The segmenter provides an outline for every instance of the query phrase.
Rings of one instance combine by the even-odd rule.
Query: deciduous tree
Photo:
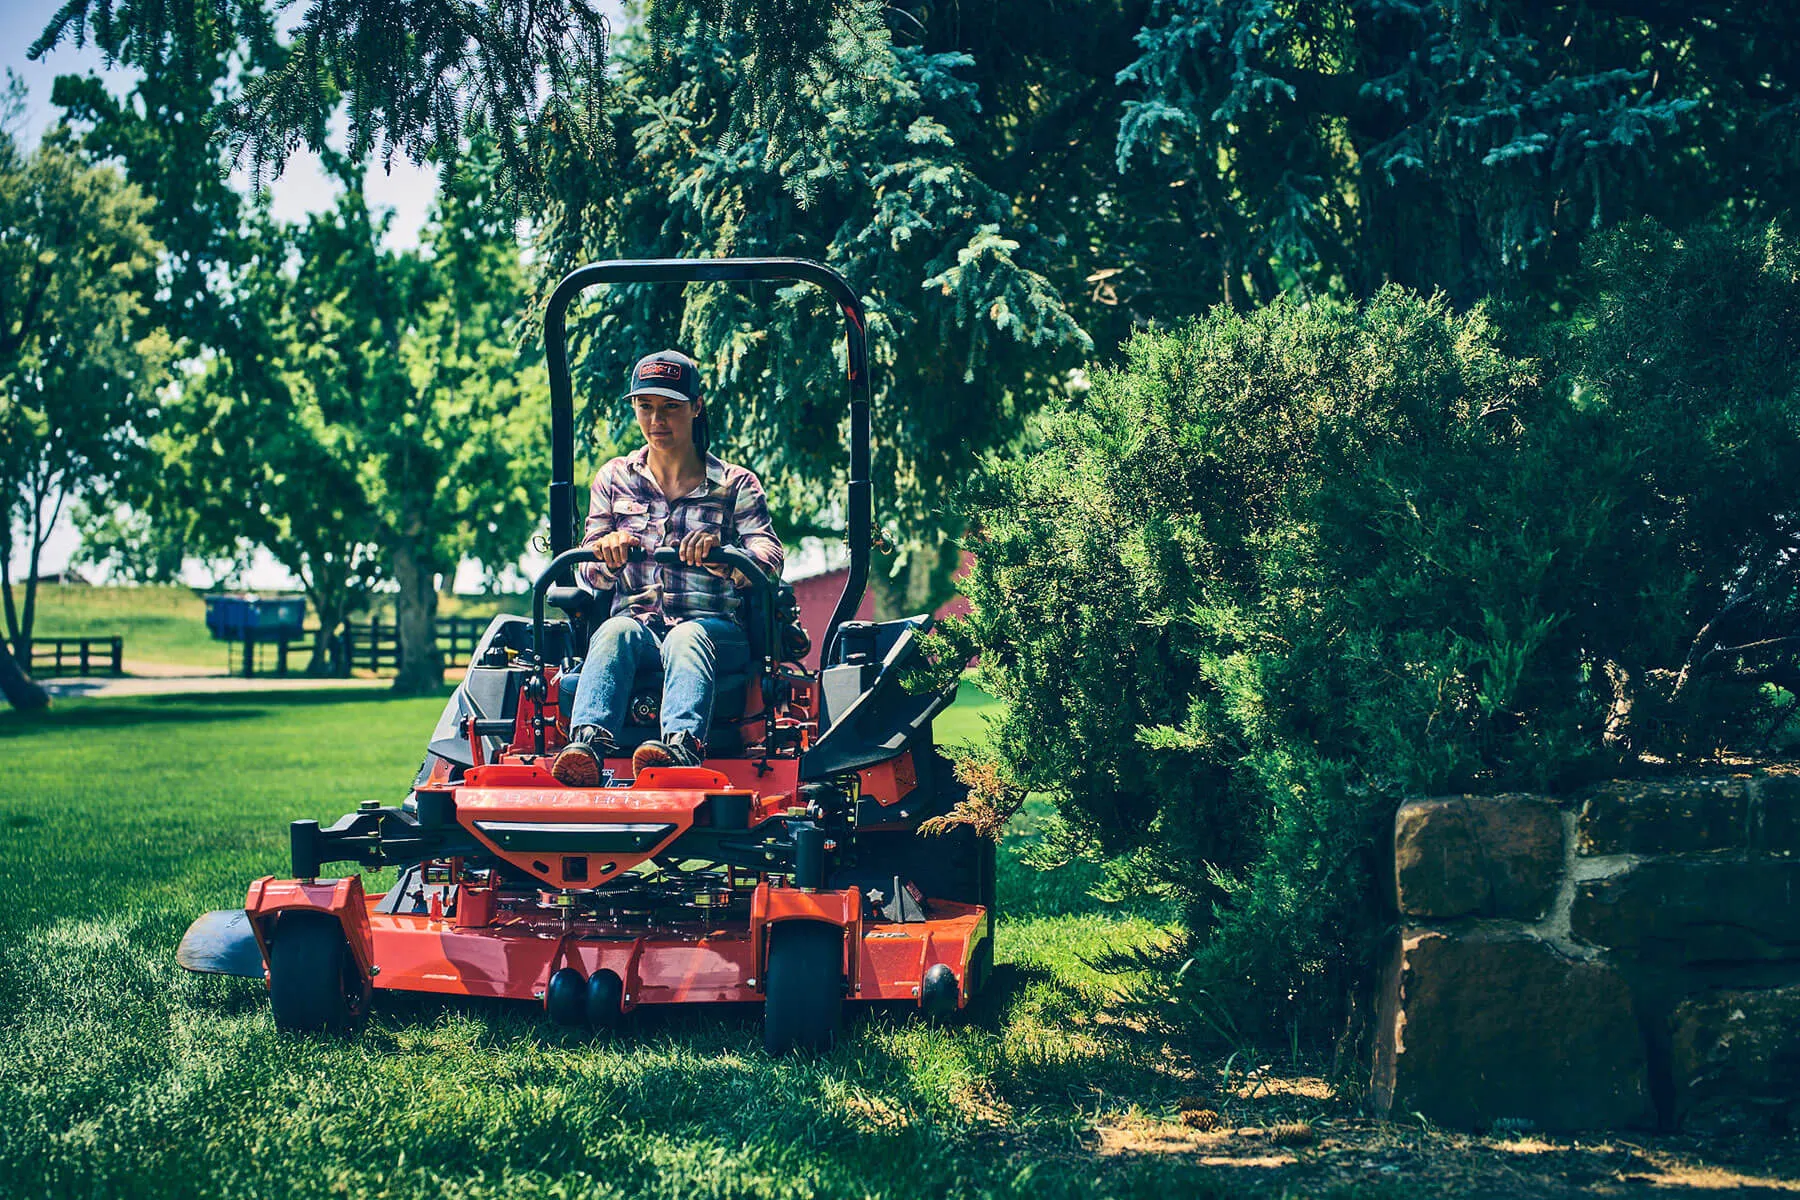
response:
[[[145,221],[149,202],[111,168],[92,165],[65,139],[54,137],[27,155],[8,138],[0,138],[0,505],[0,586],[12,655],[28,670],[41,552],[60,513],[71,498],[118,473],[156,417],[156,392],[171,350],[165,334],[143,327],[159,246]],[[12,572],[15,531],[22,531],[25,568],[22,603],[14,598]]]

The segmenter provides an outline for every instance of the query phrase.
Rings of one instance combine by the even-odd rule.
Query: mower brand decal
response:
[[[639,382],[661,379],[678,380],[682,377],[683,372],[680,364],[666,361],[654,361],[643,365],[640,369],[638,375]]]

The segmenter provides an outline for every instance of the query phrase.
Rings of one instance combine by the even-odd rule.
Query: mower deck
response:
[[[923,982],[931,966],[945,964],[956,982],[953,1009],[966,1005],[968,969],[985,933],[985,909],[946,902],[933,903],[933,918],[912,922],[861,921],[862,895],[854,891],[800,893],[758,885],[751,905],[763,917],[748,924],[673,922],[654,928],[588,921],[565,921],[536,904],[497,908],[470,888],[451,910],[493,911],[489,924],[470,925],[459,915],[404,914],[379,912],[384,896],[363,897],[350,879],[312,883],[266,878],[252,883],[245,907],[253,915],[300,908],[336,912],[361,899],[372,984],[378,990],[411,991],[543,1002],[552,973],[567,966],[586,978],[608,970],[624,983],[622,1012],[644,1005],[705,1002],[761,1002],[759,952],[774,910],[783,919],[845,920],[847,1000],[924,1004]]]

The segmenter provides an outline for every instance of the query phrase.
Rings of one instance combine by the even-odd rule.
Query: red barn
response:
[[[848,573],[847,567],[839,566],[809,574],[789,577],[788,581],[794,587],[803,625],[814,640],[814,646],[804,662],[809,671],[818,669],[823,635],[832,614],[842,594]],[[952,615],[960,615],[970,611],[967,597],[958,594],[935,611],[934,616],[939,619]],[[854,619],[867,621],[875,619],[872,594],[866,592]],[[964,567],[957,572],[959,577],[966,568],[967,558],[965,554]]]

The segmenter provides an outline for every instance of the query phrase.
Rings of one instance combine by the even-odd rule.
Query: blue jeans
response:
[[[625,614],[610,617],[594,632],[578,683],[569,726],[595,725],[617,738],[622,736],[627,709],[639,671],[657,667],[662,675],[661,734],[665,739],[680,731],[704,742],[711,721],[717,676],[744,671],[750,657],[747,635],[737,622],[723,617],[703,617],[681,621],[660,634],[636,618]]]

